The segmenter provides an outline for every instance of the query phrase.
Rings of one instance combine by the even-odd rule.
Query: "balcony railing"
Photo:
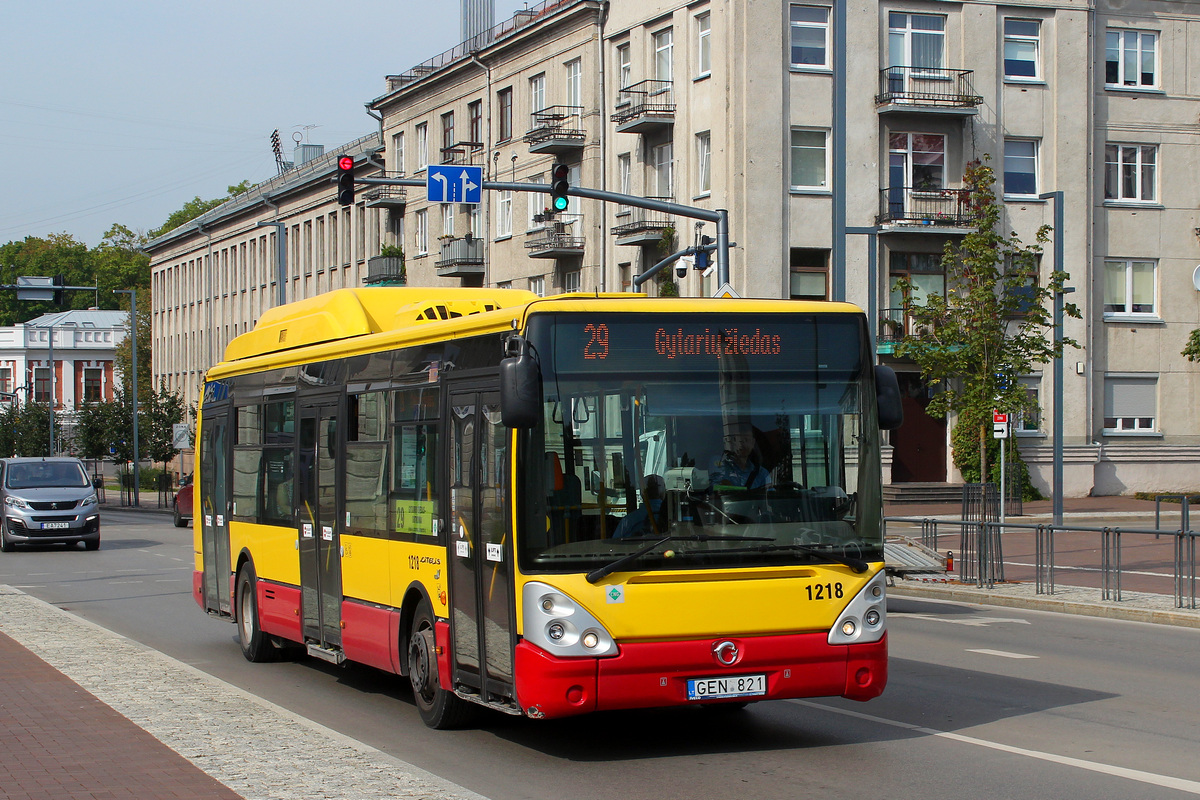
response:
[[[479,142],[460,142],[448,147],[442,148],[440,152],[442,165],[473,165],[482,163],[483,143]]]
[[[555,221],[547,228],[525,242],[525,246],[531,258],[561,258],[582,255],[585,247],[585,237],[572,235],[572,224],[583,219],[580,215],[572,215],[573,219]]]
[[[917,226],[972,227],[978,222],[979,212],[971,207],[969,189],[928,189],[908,187],[888,187],[880,191],[881,202],[876,224],[900,224]]]
[[[891,66],[880,71],[881,92],[874,98],[877,106],[905,110],[904,106],[931,106],[975,113],[975,108],[982,103],[982,97],[975,93],[972,82],[973,70],[964,70],[907,66]]]
[[[650,243],[660,239],[663,230],[674,227],[674,217],[661,211],[633,207],[629,209],[628,218],[623,223],[613,227],[610,232],[617,237],[616,243],[620,245],[638,245]],[[673,202],[673,198],[658,197],[649,199]]]
[[[483,255],[483,240],[479,238],[465,237],[441,240],[440,255],[435,267],[440,277],[458,277],[466,275],[482,274],[484,262]]]
[[[376,256],[367,259],[367,274],[363,282],[368,285],[404,285],[406,277],[404,260],[398,257],[382,256]]]
[[[376,185],[365,190],[362,195],[366,206],[371,207],[380,207],[404,209],[407,202],[407,188],[402,186],[380,186]],[[379,177],[397,179],[406,177],[404,171],[386,171],[379,174]]]
[[[660,80],[645,80],[620,90],[617,97],[617,111],[609,117],[617,126],[617,131],[639,133],[662,125],[673,125],[676,107],[673,98],[672,82]]]
[[[583,108],[578,106],[553,106],[531,113],[530,130],[525,134],[524,141],[529,144],[530,153],[563,153],[583,147],[586,137],[582,121]]]

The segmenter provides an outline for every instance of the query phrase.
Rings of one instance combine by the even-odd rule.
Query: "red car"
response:
[[[194,487],[191,474],[181,479],[179,489],[175,495],[173,502],[174,523],[175,527],[187,527],[188,523],[193,517]]]

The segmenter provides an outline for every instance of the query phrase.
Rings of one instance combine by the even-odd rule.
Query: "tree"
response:
[[[153,392],[152,371],[152,361],[151,294],[149,289],[138,293],[137,298],[138,305],[136,319],[137,324],[138,396],[139,403],[147,401]],[[114,361],[116,371],[121,375],[121,384],[125,393],[132,394],[132,339],[127,334],[115,348]],[[129,295],[121,295],[121,306],[126,310],[129,306]],[[128,332],[130,323],[126,322],[125,327]]]
[[[158,389],[151,392],[145,405],[139,407],[139,453],[152,461],[162,463],[165,469],[167,463],[179,453],[173,443],[173,425],[183,422],[186,409],[181,395],[167,388],[165,382],[160,382]]]
[[[16,284],[18,276],[34,276],[51,277],[62,274],[66,285],[93,285],[95,270],[94,256],[85,244],[76,241],[69,234],[51,234],[47,238],[29,237],[20,242],[12,241],[0,246],[0,284]],[[49,301],[34,302],[18,300],[15,292],[0,292],[0,326],[9,326],[35,318],[43,314],[57,312],[63,309]],[[87,308],[95,303],[94,297],[85,292],[68,292],[63,300],[66,307]]]
[[[112,298],[110,307],[116,306],[113,290],[133,288],[150,290],[150,260],[143,248],[148,239],[145,233],[136,233],[121,224],[114,224],[106,233],[100,245],[93,250],[94,280],[102,297]]]
[[[48,404],[43,402],[28,402],[21,405],[11,404],[0,414],[0,452],[6,456],[32,457],[49,455],[49,437],[50,415]],[[56,415],[54,419],[55,442],[62,442],[62,432],[61,417]]]
[[[249,180],[245,180],[240,183],[227,187],[228,195],[222,198],[207,200],[203,200],[198,196],[185,203],[183,207],[170,215],[162,226],[150,232],[149,237],[156,238],[200,216],[208,211],[221,205],[236,196],[248,190],[253,185]]]
[[[1063,345],[1078,346],[1071,338],[1056,346],[1053,337],[1052,301],[1070,275],[1060,270],[1051,271],[1044,283],[1039,280],[1042,245],[1049,239],[1050,226],[1041,226],[1032,245],[1023,245],[1015,232],[1005,235],[1000,229],[1003,208],[994,194],[995,176],[986,161],[969,163],[964,176],[971,210],[977,214],[976,227],[957,246],[948,242],[941,262],[947,278],[946,294],[914,299],[914,287],[908,279],[898,280],[897,287],[905,298],[905,312],[913,323],[897,348],[897,355],[915,360],[927,384],[939,390],[926,409],[932,416],[958,415],[952,442],[955,465],[968,480],[977,475],[982,482],[992,476],[990,449],[999,449],[990,432],[991,409],[1030,413],[1037,411],[1018,378],[1061,353]],[[1066,304],[1064,314],[1075,319],[1081,316],[1075,304]],[[1013,447],[1013,458],[1020,463],[1019,453]]]

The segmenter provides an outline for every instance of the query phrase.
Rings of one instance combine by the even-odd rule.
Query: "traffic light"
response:
[[[350,206],[354,204],[355,187],[354,182],[354,158],[344,154],[337,157],[337,198],[340,205],[345,206]]]
[[[54,289],[53,294],[53,303],[61,307],[64,303],[65,293],[62,287],[66,284],[63,274],[54,275],[53,282]]]
[[[566,211],[569,204],[568,191],[570,187],[569,181],[570,167],[564,163],[555,163],[551,171],[551,208],[556,212]]]

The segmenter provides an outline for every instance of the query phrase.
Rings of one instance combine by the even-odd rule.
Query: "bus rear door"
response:
[[[341,487],[339,454],[342,448],[340,419],[341,397],[336,396],[302,401],[299,407],[299,446],[296,474],[297,520],[299,527],[299,540],[302,629],[311,654],[340,662],[342,585],[341,578],[340,528],[337,512],[340,504],[338,495]]]

